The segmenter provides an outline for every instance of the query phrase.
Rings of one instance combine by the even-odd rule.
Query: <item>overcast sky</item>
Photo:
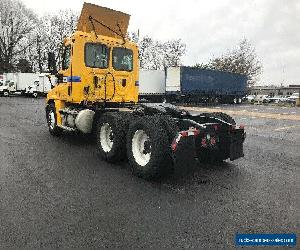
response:
[[[184,65],[191,65],[202,62],[206,62],[211,58],[219,55],[236,46],[242,38],[247,38],[255,46],[258,56],[264,65],[264,71],[261,77],[260,84],[273,84],[277,85],[300,84],[299,74],[300,70],[300,0],[294,0],[184,0],[153,0],[149,1],[127,0],[86,0],[88,2],[122,11],[131,15],[129,30],[134,31],[139,29],[141,36],[148,35],[156,39],[163,40],[174,38],[181,38],[187,45],[187,52],[184,58]],[[84,1],[78,0],[22,0],[26,6],[32,9],[40,16],[44,14],[66,8],[70,8],[79,12]]]

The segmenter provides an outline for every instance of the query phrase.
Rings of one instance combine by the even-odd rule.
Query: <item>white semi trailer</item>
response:
[[[139,72],[139,101],[160,102],[164,100],[166,88],[165,87],[165,74],[164,70],[152,70],[140,69]]]

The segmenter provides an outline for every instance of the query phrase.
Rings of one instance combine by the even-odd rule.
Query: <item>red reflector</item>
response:
[[[212,145],[216,144],[216,139],[213,137],[211,137],[210,142]]]
[[[184,137],[187,137],[188,136],[188,132],[187,131],[183,131],[179,133]]]
[[[177,145],[176,141],[172,143],[171,147],[173,151],[176,151],[177,147]]]
[[[240,125],[239,126],[240,129],[244,129],[245,126],[242,124]]]

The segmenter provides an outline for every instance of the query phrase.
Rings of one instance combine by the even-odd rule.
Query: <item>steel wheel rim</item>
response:
[[[104,151],[105,152],[110,152],[113,146],[113,133],[111,128],[109,124],[107,123],[103,123],[100,130],[100,141],[102,148]]]
[[[49,121],[49,125],[50,129],[52,129],[53,130],[55,126],[55,115],[53,111],[51,110],[49,113],[48,117]]]
[[[134,134],[133,138],[132,139],[132,150],[133,156],[135,160],[140,166],[144,166],[150,161],[151,157],[151,148],[150,139],[149,137],[144,130],[137,130]],[[149,143],[149,149],[147,149],[147,153],[145,147],[146,143]]]

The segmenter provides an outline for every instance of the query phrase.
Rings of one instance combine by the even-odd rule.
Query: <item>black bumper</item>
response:
[[[206,152],[208,154],[212,155],[212,157],[222,160],[230,159],[231,161],[235,160],[244,156],[243,148],[243,144],[246,137],[246,134],[243,129],[234,129],[230,131],[225,131],[218,133],[213,134],[211,130],[209,131],[203,131],[199,134],[195,136],[193,135],[182,137],[178,141],[178,147],[176,147],[176,151],[172,146],[174,156],[182,155],[186,158],[197,156],[197,152],[200,151]],[[202,138],[208,134],[212,135],[217,139],[215,144],[212,145],[208,143],[206,145],[202,145],[201,142]]]

